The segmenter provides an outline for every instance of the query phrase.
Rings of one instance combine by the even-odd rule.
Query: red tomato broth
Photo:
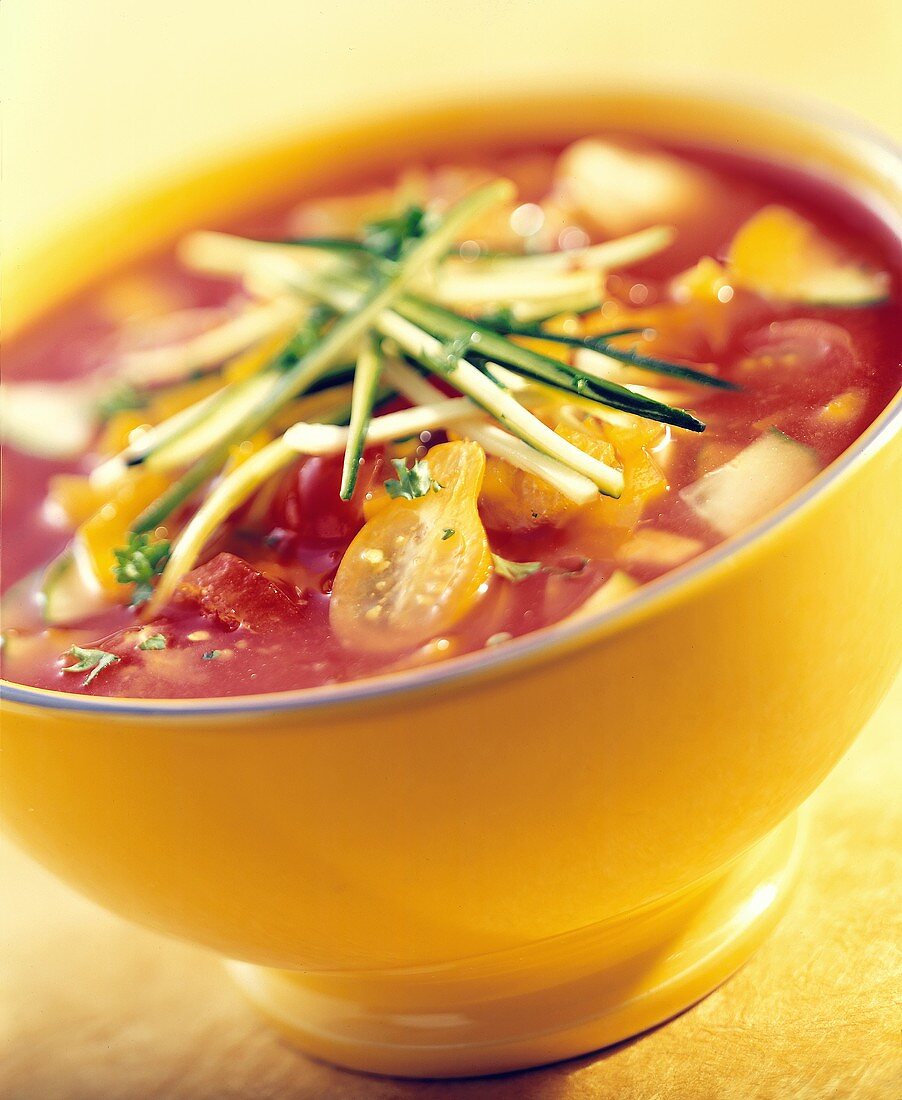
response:
[[[130,697],[186,698],[274,692],[353,680],[471,652],[554,623],[569,615],[618,568],[644,583],[670,571],[668,566],[633,561],[627,567],[617,559],[617,542],[582,517],[568,524],[515,531],[487,528],[493,552],[518,562],[540,561],[544,568],[516,583],[496,577],[464,621],[433,643],[407,651],[365,655],[339,643],[328,625],[329,590],[341,557],[363,522],[362,503],[367,490],[391,476],[388,448],[368,448],[353,501],[339,501],[340,458],[301,460],[279,480],[263,525],[248,531],[242,508],[206,549],[204,562],[224,551],[246,559],[277,585],[293,609],[278,632],[262,632],[221,622],[190,603],[175,601],[143,633],[133,610],[119,605],[72,629],[43,629],[29,588],[20,585],[6,609],[16,642],[3,653],[4,675],[15,682],[59,690]],[[671,352],[697,364],[716,363],[719,375],[744,387],[738,393],[678,385],[649,373],[647,384],[679,389],[683,404],[709,425],[702,436],[673,428],[665,468],[669,491],[647,503],[638,526],[694,538],[700,552],[722,540],[681,499],[678,491],[774,426],[814,450],[824,466],[840,455],[887,404],[899,386],[901,321],[899,244],[870,211],[837,187],[787,168],[720,151],[684,148],[671,150],[703,167],[718,183],[712,200],[669,250],[608,279],[608,294],[625,310],[653,311],[666,298],[668,281],[707,254],[721,259],[739,225],[770,202],[791,207],[855,256],[892,273],[893,294],[886,303],[866,308],[824,308],[769,302],[739,290],[723,308],[729,331],[721,347],[696,328]],[[101,363],[117,339],[117,328],[103,307],[114,279],[88,291],[21,335],[6,349],[6,377],[53,380],[79,377]],[[51,474],[90,469],[91,462],[51,462],[6,449],[3,471],[3,584],[6,591],[52,559],[66,545],[70,533],[47,522],[41,506]],[[224,305],[237,293],[232,283],[198,277],[179,268],[168,251],[125,273],[159,287],[181,308]],[[121,658],[86,686],[84,674],[64,673],[61,655],[72,644],[107,648]],[[294,207],[250,217],[233,229],[250,235],[279,236],[291,222]],[[522,202],[541,197],[557,150],[541,150],[531,161],[532,189],[521,187]],[[828,418],[820,410],[849,390],[860,395],[860,406],[850,419]],[[522,152],[500,151],[479,162],[503,173]],[[137,651],[136,641],[157,630],[167,637],[166,650]],[[446,438],[436,432],[429,446]]]

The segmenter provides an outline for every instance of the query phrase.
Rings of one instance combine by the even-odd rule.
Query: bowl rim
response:
[[[575,622],[565,619],[491,648],[484,648],[430,665],[311,688],[297,688],[281,692],[198,698],[125,698],[79,695],[71,692],[27,686],[0,678],[0,701],[33,709],[87,714],[127,716],[151,721],[166,718],[226,719],[283,712],[306,714],[388,700],[394,702],[443,689],[467,689],[591,644],[660,614],[677,601],[690,599],[703,584],[711,583],[789,524],[798,521],[813,502],[837,487],[892,440],[902,428],[902,387],[856,441],[789,500],[738,535],[729,537],[685,564],[648,583],[615,605]],[[879,130],[849,112],[810,98],[803,100],[747,89],[737,94],[735,87],[719,93],[700,81],[662,84],[641,84],[623,88],[625,97],[636,91],[664,96],[671,92],[735,108],[753,106],[765,114],[778,112],[799,122],[823,126],[834,136],[860,140],[871,150],[887,155],[902,181],[902,148]],[[902,216],[859,192],[858,197],[885,224],[890,224],[889,214],[896,213],[899,223],[895,228],[902,236]],[[429,98],[433,108],[461,106],[460,100]],[[549,100],[554,90],[537,88],[535,94]],[[594,91],[611,90],[607,85],[594,85]],[[593,87],[575,90],[590,95]],[[785,155],[778,159],[792,163]]]

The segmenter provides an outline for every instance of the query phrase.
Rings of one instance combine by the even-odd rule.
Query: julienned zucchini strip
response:
[[[456,389],[470,397],[511,432],[527,443],[588,478],[605,494],[617,497],[623,491],[623,476],[621,471],[605,465],[566,441],[521,405],[500,386],[463,356],[468,340],[459,336],[448,344],[394,311],[386,309],[375,321],[376,328],[434,373],[440,374]],[[337,280],[312,280],[304,284],[304,289],[322,296],[327,303],[338,309],[353,309],[361,292]],[[657,406],[657,402],[642,397],[641,401]],[[637,396],[623,390],[630,397]]]
[[[487,453],[500,457],[515,467],[542,479],[578,505],[586,505],[599,496],[597,486],[590,480],[558,460],[536,449],[519,438],[510,434],[497,425],[486,421],[479,406],[473,402],[473,420],[458,426],[458,431],[482,446]],[[420,371],[398,360],[390,360],[386,366],[385,375],[388,382],[401,394],[414,404],[428,404],[441,399],[442,393],[426,379]]]
[[[355,369],[348,438],[344,457],[340,495],[343,500],[350,500],[354,493],[368,428],[371,421],[383,363],[382,351],[378,341],[372,334],[368,334],[362,341]]]
[[[547,480],[576,503],[586,504],[598,495],[596,485],[587,477],[481,419],[481,407],[468,398],[447,398],[413,370],[394,360],[386,366],[385,375],[391,389],[379,391],[384,395],[395,389],[416,403],[413,408],[371,419],[363,435],[362,444],[385,443],[427,430],[456,426],[490,453],[508,460],[518,467]],[[153,616],[173,593],[182,575],[192,567],[205,544],[223,521],[269,479],[300,455],[336,454],[345,449],[356,433],[349,427],[341,427],[337,416],[332,423],[299,423],[244,462],[210,492],[179,537],[145,616]],[[346,405],[344,419],[350,417],[350,407]]]
[[[464,271],[507,270],[541,272],[557,272],[573,270],[611,270],[639,262],[662,251],[672,243],[677,233],[671,226],[653,226],[616,239],[599,244],[558,251],[517,254],[484,252],[473,258],[459,259],[452,254],[444,261],[447,267]],[[383,253],[363,240],[344,237],[291,237],[275,242],[261,240],[257,243],[371,257],[375,259],[384,259]]]
[[[260,276],[327,305],[338,317],[327,319],[308,346],[301,330],[284,352],[245,385],[235,384],[215,396],[212,419],[188,416],[187,439],[163,425],[158,437],[173,464],[191,457],[197,460],[134,524],[135,532],[153,530],[221,469],[233,445],[265,428],[287,404],[319,382],[348,353],[357,355],[351,407],[334,411],[334,424],[298,424],[250,458],[213,487],[178,539],[147,613],[152,615],[172,593],[182,574],[194,564],[210,534],[252,491],[298,453],[322,453],[315,449],[327,445],[344,451],[341,497],[351,498],[365,443],[398,437],[400,422],[438,427],[468,418],[488,449],[516,455],[525,469],[532,453],[538,476],[556,476],[573,500],[598,490],[616,498],[623,489],[623,474],[569,443],[521,405],[507,388],[494,381],[488,368],[496,360],[519,373],[621,410],[695,430],[704,428],[692,415],[603,380],[590,377],[512,341],[498,331],[406,292],[440,261],[466,223],[485,210],[514,196],[510,182],[498,180],[474,192],[451,210],[438,227],[421,236],[426,222],[418,220],[415,237],[396,241],[392,251],[371,264],[298,265],[280,249],[248,243],[252,262],[257,247]],[[424,406],[372,420],[383,365],[375,331],[466,396],[462,399],[442,399]],[[482,281],[484,295],[495,285],[515,286],[535,303],[544,302],[543,288],[528,275],[529,267],[515,268],[516,278],[487,271]],[[556,277],[565,298],[576,280],[562,274]],[[243,246],[235,239],[226,239],[232,264]],[[477,423],[480,409],[504,427]],[[137,460],[153,460],[153,447]],[[158,451],[158,465],[169,465]]]
[[[623,489],[623,475],[620,470],[602,463],[565,440],[521,405],[504,389],[442,341],[398,314],[388,311],[377,322],[380,331],[391,339],[403,350],[431,370],[441,375],[452,387],[467,395],[505,428],[538,450],[556,459],[589,479],[606,495],[619,497]]]
[[[401,316],[444,340],[465,339],[476,353],[484,358],[493,359],[564,389],[568,389],[619,410],[696,432],[704,430],[704,424],[690,413],[636,393],[622,386],[582,374],[573,367],[509,340],[491,329],[419,298],[407,295],[397,303],[396,310]]]
[[[411,295],[401,295],[394,307],[395,313],[440,340],[459,342],[481,358],[496,360],[557,387],[594,400],[611,408],[693,431],[704,431],[704,423],[685,410],[676,408],[601,378],[591,377],[566,364],[519,345],[475,321]],[[265,271],[270,279],[295,288],[298,292],[315,296],[340,310],[353,309],[368,285],[366,277],[353,272],[316,276],[294,265],[289,258],[273,256],[270,252],[250,261],[250,273]],[[381,318],[375,326],[381,329]]]
[[[613,408],[695,431],[703,430],[703,423],[689,413],[638,394],[612,382],[583,374],[572,366],[508,340],[502,331],[506,323],[512,330],[521,325],[523,330],[515,334],[570,343],[578,338],[559,338],[541,331],[540,322],[547,314],[543,308],[533,320],[523,312],[531,303],[517,302],[507,311],[514,315],[506,320],[498,314],[475,320],[413,294],[405,294],[398,300],[395,310],[442,339],[454,339],[478,333],[484,345],[478,348],[473,340],[473,350],[545,379],[565,389],[590,395]],[[371,277],[359,267],[338,264],[316,270],[298,262],[289,245],[262,243],[223,235],[203,234],[197,245],[187,248],[186,255],[201,270],[244,276],[283,290],[286,283],[302,293],[320,296],[330,285],[365,290]],[[578,340],[573,346],[586,347],[640,368],[719,388],[732,388],[729,383],[693,368],[610,346],[606,341],[624,332]],[[573,303],[558,301],[550,314],[573,310]],[[390,269],[393,265],[382,262],[370,266],[370,272]],[[599,304],[594,301],[582,304],[590,309]]]
[[[564,334],[546,332],[538,325],[529,325],[494,317],[490,319],[481,318],[482,325],[499,334],[520,336],[557,343],[576,348],[585,348],[632,366],[706,386],[734,391],[740,389],[736,384],[700,370],[681,364],[643,355],[634,350],[617,347],[609,343],[612,339],[635,332],[635,330],[623,330],[598,336],[575,337]]]
[[[515,190],[509,180],[498,179],[473,192],[449,211],[438,227],[414,243],[390,276],[380,276],[370,284],[365,294],[356,301],[354,307],[339,317],[318,343],[292,367],[282,373],[273,386],[220,440],[204,457],[200,459],[153,505],[137,521],[132,529],[138,532],[152,530],[159,525],[222,466],[232,445],[262,429],[276,412],[291,400],[304,392],[364,336],[378,318],[419,274],[425,271],[441,257],[466,224],[486,210],[511,198]]]
[[[174,593],[180,579],[193,565],[208,540],[224,520],[266,481],[301,455],[329,455],[341,453],[352,437],[350,428],[327,424],[299,423],[245,461],[209,493],[174,545],[171,556],[144,615],[152,617]],[[387,414],[371,421],[363,436],[364,443],[385,443],[427,430],[435,430],[473,416],[473,410],[469,400],[459,399],[441,399],[433,405],[417,407]]]

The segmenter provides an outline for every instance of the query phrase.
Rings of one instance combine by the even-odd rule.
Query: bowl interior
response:
[[[50,307],[120,264],[131,261],[193,225],[225,220],[252,206],[275,202],[292,194],[324,187],[361,169],[367,171],[465,144],[473,148],[507,142],[567,140],[595,130],[627,131],[652,137],[714,144],[793,165],[838,180],[858,196],[902,239],[902,155],[881,137],[823,110],[787,111],[785,105],[670,88],[594,89],[535,97],[496,97],[484,103],[427,104],[392,116],[363,117],[242,152],[198,175],[161,181],[122,204],[32,250],[7,306],[8,332],[35,322]],[[527,668],[547,658],[596,641],[660,611],[675,600],[685,601],[761,539],[770,537],[821,492],[838,482],[899,429],[902,395],[898,396],[847,452],[774,515],[643,588],[624,603],[583,622],[550,626],[495,650],[474,653],[425,668],[340,685],[267,695],[191,700],[107,699],[25,687],[3,681],[9,701],[53,708],[142,714],[231,715],[264,710],[303,709],[372,701],[397,692],[427,692],[452,683],[470,683]]]

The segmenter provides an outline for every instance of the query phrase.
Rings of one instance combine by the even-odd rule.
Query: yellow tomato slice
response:
[[[635,418],[635,423],[626,428],[606,423],[602,431],[613,446],[623,468],[625,483],[621,497],[617,499],[600,496],[587,510],[587,518],[597,525],[624,532],[633,528],[640,518],[647,502],[663,494],[667,488],[667,479],[650,450],[663,436],[663,427],[656,423]]]
[[[413,499],[393,499],[365,524],[346,551],[332,586],[329,621],[343,645],[368,652],[385,652],[416,646],[452,627],[473,607],[491,573],[492,561],[488,541],[477,511],[477,500],[485,469],[483,449],[471,442],[456,441],[434,447],[426,457],[430,475],[442,488]]]
[[[889,290],[889,277],[885,272],[875,271],[846,256],[813,225],[790,209],[772,204],[761,210],[740,227],[731,244],[728,257],[728,267],[733,281],[771,299],[826,305],[866,305],[885,300]]]
[[[222,476],[226,476],[244,463],[249,458],[258,452],[270,442],[272,437],[269,431],[261,430],[243,441],[231,446],[228,459],[223,468]]]
[[[121,411],[116,413],[106,422],[100,436],[97,447],[100,454],[111,456],[116,454],[129,445],[131,433],[151,423],[146,411]]]
[[[121,483],[103,506],[79,527],[74,537],[73,548],[76,557],[96,579],[101,589],[110,597],[125,597],[126,590],[117,580],[113,572],[116,562],[114,550],[127,544],[130,525],[170,484],[164,475],[147,471],[138,471]]]
[[[589,536],[588,546],[605,528],[614,538],[622,538],[638,521],[647,502],[667,491],[667,479],[650,450],[663,439],[665,429],[659,424],[631,417],[628,425],[607,424],[589,416],[580,426],[559,422],[555,431],[573,445],[603,462],[622,468],[625,480],[624,490],[618,499],[601,496],[581,509],[547,483],[496,458],[489,458],[480,499],[482,512],[490,529],[527,530],[541,526],[568,527],[579,545],[584,545],[580,532]]]
[[[579,507],[551,485],[534,475],[515,468],[503,459],[493,457],[488,460],[480,501],[483,514],[490,529],[519,531],[544,526],[563,526],[579,511]],[[585,453],[609,465],[620,465],[615,450],[605,438],[589,429],[561,422],[554,429],[557,434]]]
[[[107,501],[108,491],[93,485],[87,475],[59,474],[51,477],[45,506],[54,522],[73,529],[88,520]]]

